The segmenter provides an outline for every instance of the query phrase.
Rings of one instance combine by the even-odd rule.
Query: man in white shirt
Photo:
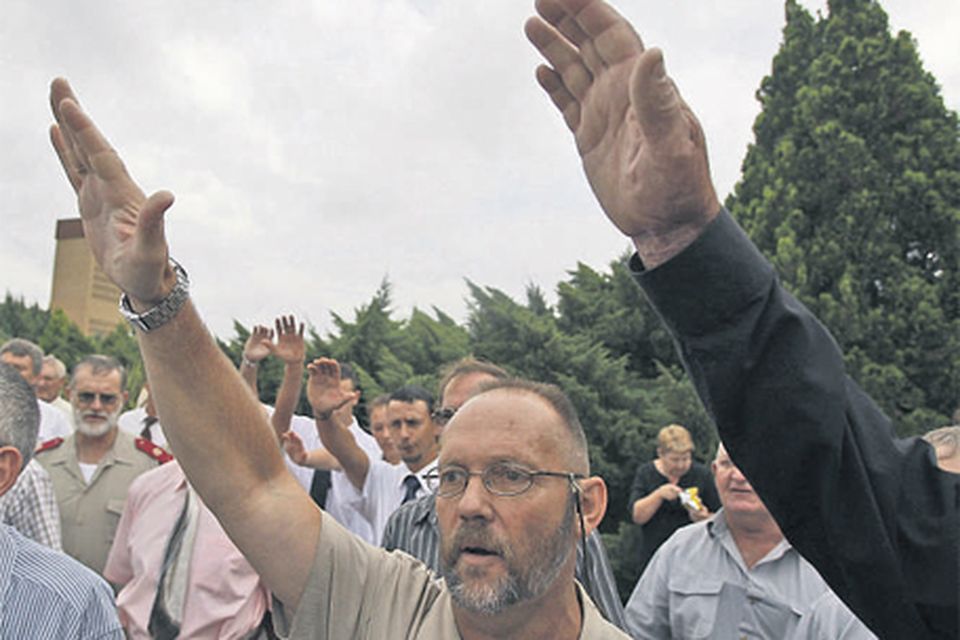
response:
[[[432,420],[434,398],[430,392],[421,387],[407,385],[391,393],[387,408],[388,427],[404,464],[393,465],[381,459],[379,454],[365,451],[335,417],[340,408],[329,415],[314,412],[318,431],[325,448],[336,457],[347,478],[363,494],[357,506],[373,526],[373,543],[379,543],[389,517],[402,504],[424,495],[428,492],[425,476],[435,470],[439,447],[440,426]],[[312,375],[308,384],[308,400],[315,406],[310,393],[316,376]],[[325,360],[321,359],[308,366],[312,373],[316,364]],[[341,378],[341,385],[351,385],[350,380]],[[360,397],[356,392],[354,402]]]
[[[31,387],[35,387],[42,368],[43,352],[36,344],[21,338],[13,338],[0,346],[0,360],[14,367]],[[38,445],[55,438],[64,438],[70,435],[73,431],[70,421],[63,413],[48,403],[38,398],[37,401],[41,416],[37,442]]]
[[[70,419],[72,415],[72,408],[69,402],[61,395],[67,380],[67,372],[65,364],[54,355],[44,355],[40,374],[37,378],[35,385],[37,397],[59,409]]]

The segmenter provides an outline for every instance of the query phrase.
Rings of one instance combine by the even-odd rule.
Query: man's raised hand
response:
[[[130,176],[116,152],[87,115],[82,111],[67,80],[58,77],[51,85],[50,102],[56,122],[50,129],[51,139],[67,177],[77,195],[85,236],[95,258],[106,275],[131,297],[134,306],[142,310],[163,299],[175,283],[175,275],[168,263],[168,249],[164,234],[163,215],[173,202],[173,195],[165,191],[158,192],[147,198]]]
[[[537,79],[561,113],[573,133],[591,186],[607,216],[622,232],[631,237],[647,267],[657,266],[691,242],[721,209],[711,182],[702,128],[665,71],[662,54],[658,49],[647,50],[631,25],[603,0],[536,0],[537,16],[530,18],[525,28],[528,37],[550,65],[537,68]]]
[[[281,440],[283,448],[288,456],[295,464],[303,466],[307,459],[307,451],[303,442],[299,435],[291,429],[281,435]]]
[[[243,359],[253,364],[257,364],[270,355],[273,350],[273,330],[265,326],[259,325],[255,325],[244,344],[242,355]]]
[[[341,387],[340,367],[338,361],[328,358],[319,358],[307,365],[309,377],[307,384],[307,397],[316,417],[324,420],[329,419],[333,412],[359,396],[359,392],[345,392]]]
[[[298,364],[304,361],[306,352],[305,343],[303,336],[304,326],[302,322],[298,325],[294,316],[281,316],[275,319],[276,342],[273,348],[274,354],[287,364]]]

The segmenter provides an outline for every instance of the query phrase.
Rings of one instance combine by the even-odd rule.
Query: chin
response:
[[[89,437],[99,437],[107,434],[113,427],[111,423],[107,421],[100,423],[91,424],[86,422],[80,421],[77,426],[77,430],[82,434]]]

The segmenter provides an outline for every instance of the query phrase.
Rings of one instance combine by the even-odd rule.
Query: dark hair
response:
[[[16,357],[21,358],[27,356],[31,359],[33,375],[35,376],[40,374],[44,355],[42,349],[34,343],[28,340],[21,338],[14,338],[9,340],[0,347],[0,355],[9,353]]]
[[[14,367],[0,362],[0,446],[13,446],[20,451],[22,459],[22,469],[30,460],[37,443],[40,415],[37,400],[32,388]]]
[[[589,476],[589,457],[588,446],[584,431],[575,408],[565,393],[556,385],[532,381],[515,377],[498,380],[493,380],[483,384],[480,390],[473,399],[491,392],[500,390],[513,391],[534,395],[544,401],[557,413],[566,429],[571,445],[569,452],[571,456],[570,461],[574,468],[582,466],[582,473]]]
[[[479,373],[486,374],[496,379],[505,379],[510,377],[509,373],[502,368],[492,363],[472,357],[466,357],[456,361],[445,365],[441,368],[440,373],[441,378],[438,388],[437,397],[442,401],[446,387],[456,378],[470,374]]]
[[[71,389],[75,388],[76,378],[77,372],[84,367],[89,367],[94,375],[106,375],[114,371],[119,371],[120,375],[120,387],[121,391],[126,389],[127,373],[125,368],[121,362],[115,358],[111,356],[99,354],[85,356],[85,357],[75,364],[72,370],[69,388]]]
[[[354,391],[359,391],[361,390],[359,377],[354,367],[350,363],[344,362],[340,362],[340,376],[341,380],[350,380]]]
[[[389,401],[398,401],[412,404],[418,401],[423,401],[427,407],[428,414],[432,414],[434,406],[434,396],[426,389],[417,385],[405,385],[392,392],[389,396]]]

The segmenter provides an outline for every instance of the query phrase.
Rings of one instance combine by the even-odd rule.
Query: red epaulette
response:
[[[39,453],[57,448],[64,442],[64,438],[61,437],[57,437],[46,441],[40,444],[35,451],[35,453]]]
[[[174,459],[172,455],[164,449],[146,438],[140,437],[136,437],[135,442],[136,448],[161,464],[168,462]]]

